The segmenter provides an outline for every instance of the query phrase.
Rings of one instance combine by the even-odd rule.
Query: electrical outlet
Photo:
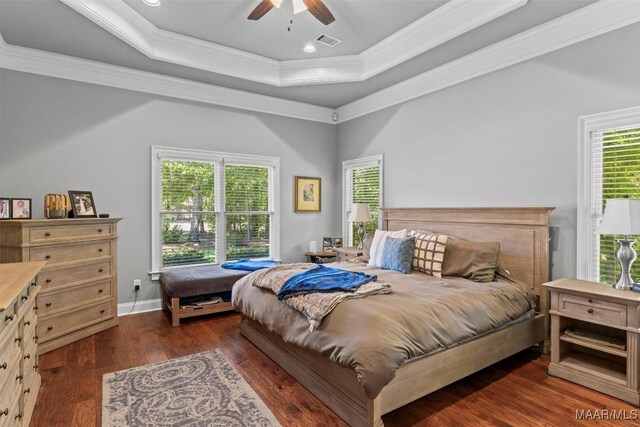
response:
[[[134,287],[134,291],[139,291],[141,287],[141,281],[140,279],[136,279],[133,281]]]

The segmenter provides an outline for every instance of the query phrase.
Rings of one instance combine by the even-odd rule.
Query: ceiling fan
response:
[[[328,25],[333,22],[335,18],[328,8],[324,4],[321,0],[290,0],[293,4],[293,13],[296,14],[307,10],[317,19],[325,25]],[[274,7],[280,8],[284,0],[262,0],[254,10],[250,14],[247,19],[256,21],[261,18]]]

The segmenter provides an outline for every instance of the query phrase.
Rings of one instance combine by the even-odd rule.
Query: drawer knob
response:
[[[44,304],[46,305],[44,306],[49,307],[53,304],[49,302],[49,303]]]
[[[99,233],[103,232],[103,230],[104,229],[100,228],[98,230]]]
[[[52,257],[50,255],[46,255],[45,258],[45,259],[49,259]]]
[[[1,366],[0,364],[0,369],[6,370],[8,365],[7,366],[7,362],[4,362]]]
[[[100,314],[102,314],[106,311],[103,309],[102,309],[100,310]]]
[[[36,305],[34,305],[33,309],[36,313],[38,310],[38,306]]]
[[[9,411],[8,407],[7,409],[6,407],[4,411],[0,411],[0,416],[5,415],[3,416],[7,416]]]
[[[48,326],[47,330],[50,331],[52,331],[54,329],[53,326]]]
[[[31,324],[30,320],[26,321],[25,320],[24,325],[27,326],[31,325]]]
[[[30,354],[26,354],[28,355],[24,356],[24,360],[30,359]]]
[[[14,319],[14,315],[13,314],[11,315],[6,315],[5,318],[5,322],[9,322],[13,320]]]
[[[35,280],[31,283],[31,287],[36,287],[37,285],[37,280]]]
[[[38,368],[38,364],[34,364],[33,367],[34,370],[37,370]]]
[[[29,388],[25,390],[24,389],[24,394],[26,394],[30,393],[30,388]]]
[[[45,236],[47,237],[51,236],[51,233],[49,232],[45,232]]]
[[[14,342],[18,343],[22,341],[22,338],[18,337],[14,339]]]
[[[16,381],[21,381],[23,379],[23,375],[20,375],[16,377]]]
[[[16,415],[14,419],[16,420],[20,420],[23,416],[23,415],[24,414],[20,413]]]
[[[34,342],[36,342],[37,344],[38,336],[37,335],[33,337]]]
[[[98,293],[102,293],[105,291],[103,289],[99,289],[98,292]]]
[[[103,248],[99,248],[98,251],[99,252],[103,252]]]
[[[45,282],[47,283],[51,283],[52,280],[50,279],[46,279]]]
[[[591,303],[594,301],[592,299],[588,299],[588,302]]]
[[[97,272],[101,273],[105,270],[101,268],[97,270],[99,271]]]
[[[595,311],[594,310],[590,308],[586,311],[590,314],[591,314]]]
[[[21,298],[22,302],[23,301],[28,299],[28,296],[26,295],[22,295]]]

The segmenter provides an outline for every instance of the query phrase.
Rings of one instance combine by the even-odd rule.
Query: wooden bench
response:
[[[229,293],[237,280],[250,273],[250,271],[224,269],[217,265],[207,265],[194,267],[180,268],[161,273],[160,278],[163,311],[170,310],[172,326],[176,327],[180,325],[180,319],[190,317],[234,310],[230,301],[222,301],[214,304],[197,306],[180,304],[180,299],[217,294],[221,296]]]

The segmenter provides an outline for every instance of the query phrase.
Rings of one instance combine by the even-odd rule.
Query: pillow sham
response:
[[[412,263],[415,244],[415,238],[413,237],[400,238],[388,237],[385,243],[380,267],[383,269],[394,270],[406,274],[410,274],[412,267]]]
[[[480,242],[472,241],[456,238],[450,238],[447,243],[442,269],[442,275],[447,276],[463,277],[476,282],[490,282],[494,280],[500,248],[499,242]]]
[[[407,229],[396,231],[390,231],[376,230],[371,244],[370,253],[370,257],[369,261],[367,265],[370,267],[381,267],[381,263],[384,246],[386,241],[388,237],[399,238],[403,238],[407,236]]]
[[[372,246],[373,236],[369,233],[367,233],[364,238],[363,243],[363,253],[362,258],[363,262],[368,263],[368,262],[370,258],[371,246]]]
[[[442,267],[448,236],[435,234],[429,234],[418,231],[412,231],[411,236],[416,237],[415,246],[412,264],[413,269],[436,277],[442,277]]]

